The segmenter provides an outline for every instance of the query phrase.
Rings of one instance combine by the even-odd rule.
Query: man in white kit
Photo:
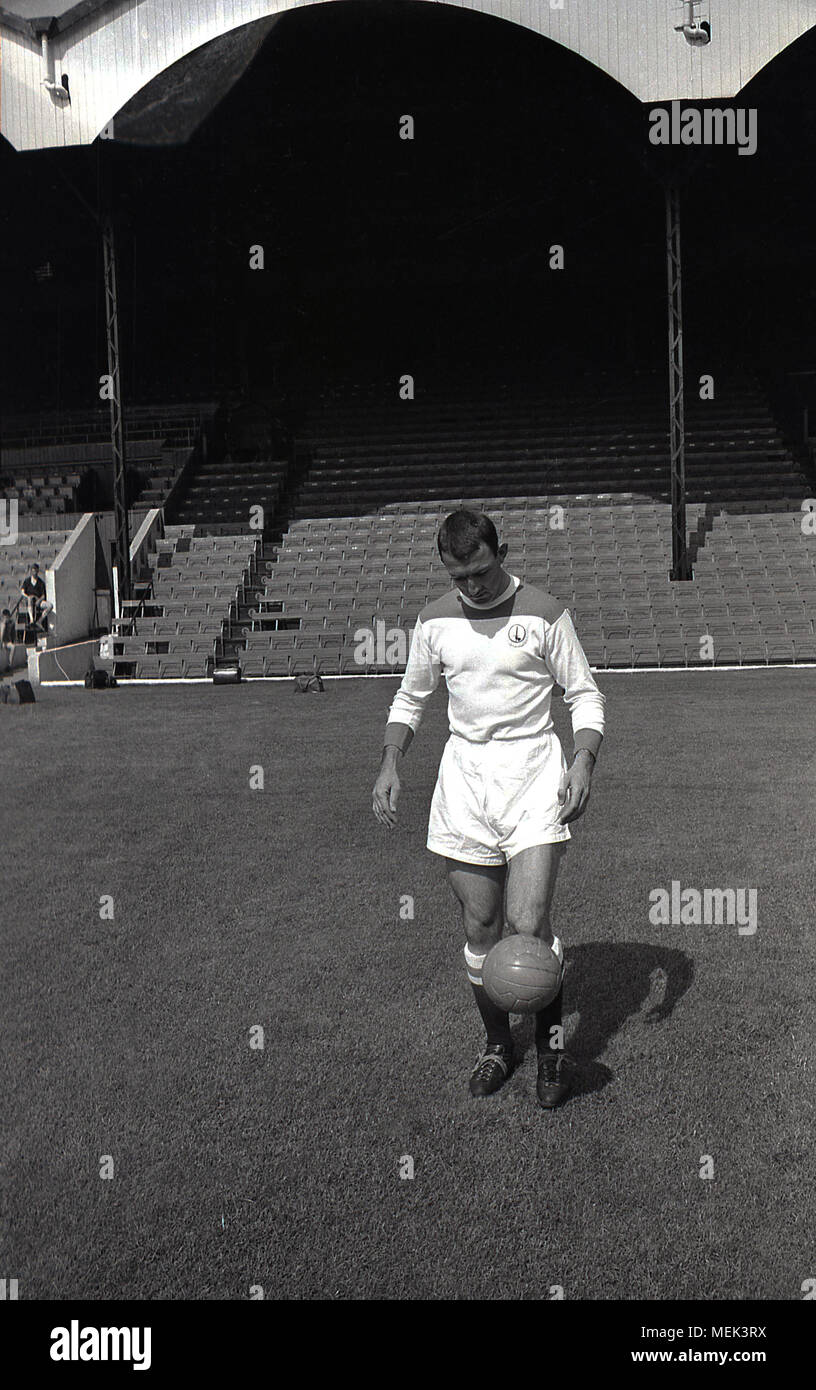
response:
[[[605,699],[596,684],[566,607],[546,592],[522,582],[502,568],[507,551],[488,516],[464,509],[449,514],[438,532],[439,557],[458,588],[426,606],[419,615],[405,675],[389,712],[381,767],[373,791],[373,813],[384,827],[394,827],[400,787],[398,768],[443,672],[448,686],[450,737],[443,754],[431,807],[427,849],[446,858],[448,881],[462,908],[467,972],[486,1033],[486,1044],[469,1079],[472,1096],[488,1096],[510,1077],[514,1063],[509,1014],[489,1000],[480,975],[486,954],[506,930],[534,934],[553,949],[563,968],[563,948],[551,930],[550,911],[558,865],[570,836],[568,825],[584,812],[589,798],[592,772],[603,737]],[[535,1015],[538,1062],[537,1095],[544,1109],[560,1105],[570,1089],[573,1066],[558,1040],[563,1037],[561,987],[553,1002]],[[567,764],[549,712],[554,683],[561,685],[571,717],[575,749],[572,765]]]

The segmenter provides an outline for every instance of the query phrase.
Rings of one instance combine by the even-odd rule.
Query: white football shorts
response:
[[[561,808],[557,795],[568,766],[558,736],[553,732],[534,737],[474,743],[452,734],[444,750],[430,810],[427,848],[434,853],[473,864],[500,866],[525,849],[541,844],[566,842],[572,837],[568,826],[557,821]]]

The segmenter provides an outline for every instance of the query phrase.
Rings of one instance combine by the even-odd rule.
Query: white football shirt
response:
[[[427,702],[443,674],[449,691],[449,724],[451,733],[476,743],[534,737],[552,732],[551,697],[555,683],[563,688],[574,731],[592,729],[603,734],[605,726],[605,698],[596,684],[567,608],[547,593],[511,576],[512,583],[491,605],[473,605],[456,589],[427,605],[418,617],[405,674],[389,711],[386,741],[405,749],[422,718]]]

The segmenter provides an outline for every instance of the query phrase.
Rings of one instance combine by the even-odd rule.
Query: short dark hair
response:
[[[32,562],[29,567],[31,570],[35,569],[39,571],[39,566],[36,562]]]
[[[449,514],[442,523],[437,538],[440,555],[447,553],[457,560],[462,561],[469,559],[483,541],[491,549],[494,555],[498,555],[499,543],[498,535],[495,525],[487,515],[463,508]]]

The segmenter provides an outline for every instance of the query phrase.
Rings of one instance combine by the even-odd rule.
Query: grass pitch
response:
[[[578,1092],[554,1114],[537,1107],[531,1022],[514,1029],[524,1060],[506,1087],[490,1100],[472,1101],[466,1083],[482,1038],[463,967],[461,928],[438,861],[423,849],[428,806],[446,730],[444,692],[440,692],[406,760],[399,829],[383,832],[369,810],[392,681],[330,683],[323,695],[295,696],[289,683],[122,689],[108,692],[44,688],[35,707],[3,708],[0,735],[6,779],[2,956],[2,1269],[26,1299],[246,1299],[260,1285],[267,1298],[302,1299],[671,1299],[800,1299],[802,1281],[813,1275],[811,1145],[816,796],[807,711],[816,707],[816,670],[600,676],[610,722],[587,814],[574,830],[557,889],[553,922],[567,949],[567,1042],[581,1066]],[[759,930],[742,936],[735,925],[651,926],[648,894],[675,881],[683,887],[756,887]],[[561,701],[555,718],[570,752]],[[249,786],[260,765],[265,789]]]

